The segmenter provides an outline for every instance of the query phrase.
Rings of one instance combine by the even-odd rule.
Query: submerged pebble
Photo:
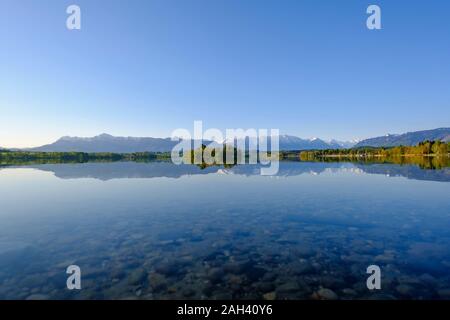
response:
[[[313,294],[313,299],[322,300],[336,300],[338,299],[338,295],[333,291],[330,289],[325,288],[321,288]]]
[[[140,268],[135,270],[129,275],[128,279],[128,283],[132,285],[136,285],[139,284],[144,281],[144,280],[147,276],[147,272],[144,269]]]

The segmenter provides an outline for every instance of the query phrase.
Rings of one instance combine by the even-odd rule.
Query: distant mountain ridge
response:
[[[173,141],[169,138],[137,137],[119,137],[106,134],[102,134],[94,137],[72,137],[66,136],[61,138],[53,143],[33,148],[21,149],[25,151],[58,152],[103,152],[122,153],[145,152],[170,152],[179,141]],[[302,150],[341,149],[347,148],[368,146],[375,147],[387,147],[401,145],[409,146],[415,145],[425,140],[438,140],[450,142],[450,128],[438,128],[438,129],[418,131],[395,135],[389,135],[367,139],[359,142],[351,141],[339,141],[335,140],[327,141],[318,138],[308,139],[304,139],[290,135],[279,135],[279,147],[281,151]],[[213,141],[204,141],[203,144],[209,144]],[[267,144],[270,148],[270,139]],[[10,150],[18,150],[16,149],[8,148]]]
[[[328,149],[331,148],[344,148],[344,144],[351,142],[340,143],[335,140],[328,142],[317,138],[309,139],[303,139],[295,136],[287,135],[278,135],[279,141],[279,150],[283,151],[302,150]],[[235,139],[234,142],[239,146],[245,145],[246,150],[254,149],[252,144],[251,146],[249,142],[250,138],[246,137],[247,138]],[[259,149],[265,151],[270,150],[272,145],[270,137],[263,137],[263,139],[267,139],[267,143],[263,146],[259,145]],[[233,141],[225,140],[224,143],[233,144]]]
[[[107,134],[103,134],[93,137],[72,137],[66,136],[61,138],[55,142],[50,144],[38,147],[26,149],[28,151],[53,152],[104,152],[121,153],[144,152],[170,152],[179,141],[173,141],[169,138],[135,137],[118,137]],[[302,139],[298,137],[286,135],[279,136],[279,150],[308,150],[317,149],[340,148],[344,148],[352,142],[339,142],[335,140],[328,142],[317,138],[313,139]],[[207,145],[214,143],[211,141],[202,141]]]
[[[29,151],[54,152],[103,152],[122,153],[145,152],[149,151],[154,152],[166,152],[171,150],[179,141],[173,141],[169,138],[136,137],[117,137],[107,134],[102,134],[97,136],[84,138],[78,137],[72,137],[66,136],[61,138],[54,143],[34,148],[26,149]]]
[[[403,134],[391,134],[384,136],[377,137],[363,140],[356,144],[355,147],[384,147],[401,146],[399,145],[408,146],[413,146],[417,144],[426,140],[435,141],[439,140],[445,142],[450,142],[450,128],[438,128],[436,129],[410,132]]]
[[[336,140],[332,140],[329,142],[318,138],[308,139],[303,139],[295,136],[285,135],[280,135],[279,138],[279,144],[280,150],[284,151],[295,150],[303,150],[326,149],[338,149],[350,147],[355,144],[351,142],[341,142]]]

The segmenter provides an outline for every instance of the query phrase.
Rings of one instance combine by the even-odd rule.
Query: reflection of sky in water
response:
[[[322,287],[333,290],[340,298],[450,298],[450,229],[449,170],[422,170],[413,166],[304,163],[282,163],[279,176],[269,177],[254,175],[259,169],[245,165],[227,169],[209,168],[203,171],[193,166],[176,167],[166,163],[144,164],[131,163],[46,165],[23,168],[8,168],[0,170],[0,298],[263,298],[308,298]],[[65,288],[65,268],[73,262],[82,268],[83,288],[80,292],[68,292]],[[365,289],[365,269],[370,263],[382,266],[383,290],[375,293]]]

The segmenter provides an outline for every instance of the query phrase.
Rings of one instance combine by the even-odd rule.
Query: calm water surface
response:
[[[247,165],[226,169],[216,167],[202,170],[194,166],[176,166],[169,163],[118,163],[56,164],[0,168],[0,299],[11,299],[306,299],[323,297],[345,299],[450,299],[450,169],[423,170],[416,166],[373,164],[282,162],[279,175],[270,177],[259,175],[259,168]],[[72,264],[80,266],[82,273],[82,291],[66,290],[66,267]],[[366,286],[366,268],[372,264],[380,265],[382,272],[382,290],[369,291]]]

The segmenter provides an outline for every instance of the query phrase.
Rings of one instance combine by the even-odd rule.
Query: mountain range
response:
[[[325,149],[333,149],[350,148],[354,146],[356,142],[348,141],[340,141],[336,140],[326,141],[318,138],[308,139],[303,139],[295,136],[285,135],[281,135],[279,138],[279,142],[280,150],[302,150]]]
[[[33,148],[21,149],[25,151],[58,152],[106,152],[121,153],[144,152],[148,151],[153,152],[169,152],[179,142],[166,138],[140,137],[118,137],[107,134],[103,134],[93,137],[72,137],[66,136],[59,139],[53,143]],[[437,128],[439,129],[410,132],[403,134],[391,134],[384,136],[372,138],[356,142],[348,141],[344,142],[335,140],[327,141],[318,138],[310,139],[303,139],[295,136],[287,135],[279,135],[279,146],[281,151],[292,150],[337,149],[368,146],[375,147],[405,145],[415,145],[424,140],[438,140],[450,142],[450,128]],[[213,142],[204,140],[203,144],[209,144]]]
[[[104,152],[121,153],[144,152],[148,151],[155,152],[166,152],[171,150],[179,141],[173,141],[169,138],[136,137],[117,137],[107,134],[102,134],[94,137],[74,137],[66,136],[61,138],[55,142],[50,144],[28,149],[26,151],[57,152],[68,152],[72,151],[77,152]]]
[[[179,141],[173,141],[169,138],[135,137],[118,137],[107,134],[100,135],[86,138],[65,136],[53,143],[33,148],[26,149],[26,151],[57,152],[68,152],[72,151],[79,152],[107,152],[120,153],[143,152],[147,151],[156,152],[169,152]],[[351,147],[355,143],[347,142],[339,142],[335,140],[328,142],[317,138],[313,139],[302,139],[298,137],[286,135],[280,135],[279,140],[280,150],[310,150],[315,149],[344,148]],[[203,141],[204,144],[209,145],[213,141]],[[270,145],[270,139],[268,144]]]
[[[363,140],[356,144],[355,147],[364,147],[368,146],[373,147],[387,147],[398,146],[402,145],[405,146],[411,146],[416,145],[421,142],[428,140],[435,141],[439,140],[445,142],[450,142],[450,128],[436,128],[438,129],[418,131],[401,134],[389,134],[385,136],[377,137]]]

